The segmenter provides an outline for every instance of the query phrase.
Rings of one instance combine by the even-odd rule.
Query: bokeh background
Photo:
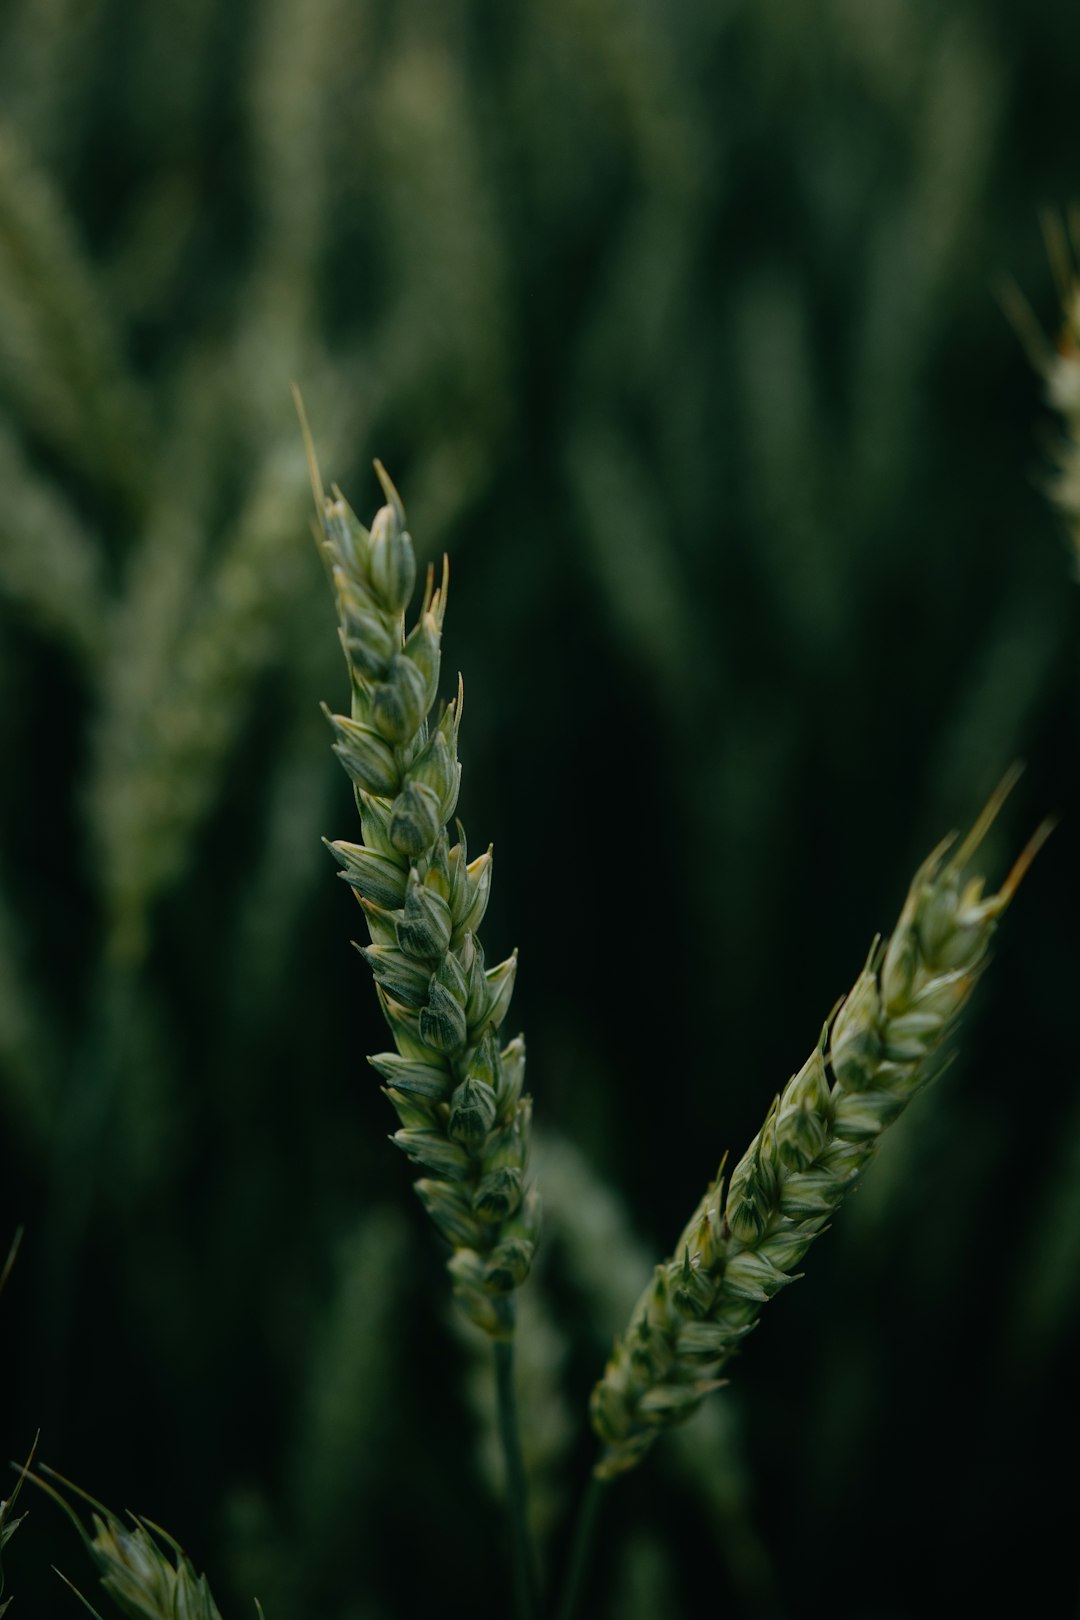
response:
[[[1080,1097],[1076,1035],[1080,629],[1073,561],[1044,491],[1056,430],[996,289],[1011,275],[1051,330],[1059,318],[1038,215],[1078,194],[1080,13],[1056,0],[820,0],[258,0],[131,7],[118,0],[6,0],[0,18],[0,1228],[26,1237],[0,1306],[6,1454],[40,1456],[107,1502],[165,1523],[210,1574],[223,1613],[334,1620],[508,1612],[481,1358],[450,1320],[440,1254],[386,1137],[394,1122],[363,1055],[385,1044],[368,976],[348,945],[356,918],[318,837],[355,835],[355,815],[317,703],[345,692],[289,383],[301,384],[325,471],[369,518],[379,454],[402,489],[421,558],[453,557],[445,660],[466,678],[461,811],[475,847],[497,846],[488,951],[522,950],[511,1028],[526,1030],[549,1224],[544,1260],[524,1302],[523,1391],[539,1531],[555,1566],[590,1454],[583,1407],[613,1332],[728,1148],[738,1154],[901,903],[910,871],[947,828],[969,822],[1011,760],[1029,765],[987,853],[997,875],[1047,811],[1064,818],[1015,905],[946,1077],[893,1132],[881,1161],[736,1363],[731,1387],[610,1497],[588,1612],[628,1620],[689,1616],[694,1589],[731,1617],[938,1615],[1023,1592],[1028,1611],[1076,1603],[1074,1470],[1080,1310]],[[42,1498],[6,1552],[8,1589],[28,1616],[79,1612],[48,1566],[93,1586],[73,1532]]]

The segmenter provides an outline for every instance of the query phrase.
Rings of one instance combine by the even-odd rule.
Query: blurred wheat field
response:
[[[1080,1106],[1072,1024],[1080,639],[1074,560],[1048,501],[1059,429],[994,289],[1010,275],[1052,334],[1061,319],[1038,214],[1076,198],[1080,158],[1068,115],[1080,22],[1066,7],[825,0],[824,5],[568,0],[521,8],[469,0],[277,0],[133,10],[112,0],[10,0],[0,20],[0,1246],[26,1226],[2,1312],[8,1456],[30,1449],[104,1500],[167,1525],[211,1579],[222,1612],[348,1620],[506,1611],[477,1547],[495,1522],[499,1484],[473,1342],[451,1322],[441,1259],[387,1137],[387,1108],[363,1056],[383,1043],[378,1008],[348,942],[355,920],[318,839],[347,833],[353,814],[318,706],[344,690],[289,383],[301,384],[325,471],[369,514],[378,454],[404,494],[421,563],[452,555],[443,691],[465,676],[462,812],[478,851],[493,839],[499,875],[486,925],[495,959],[521,947],[514,1025],[527,1029],[548,1236],[522,1307],[523,1416],[537,1534],[558,1561],[570,1502],[590,1459],[584,1407],[614,1332],[726,1149],[740,1152],[942,831],[968,822],[1013,759],[1028,763],[990,852],[1000,871],[1044,813],[1062,821],[1018,899],[948,1075],[900,1123],[858,1195],[734,1365],[732,1385],[624,1486],[603,1525],[593,1595],[596,1615],[686,1617],[701,1583],[732,1616],[925,1617],[1009,1595],[1075,1605],[1071,1504],[1045,1478],[1079,1438],[1071,1385],[1080,1328]],[[84,1577],[69,1525],[37,1499],[5,1556],[6,1589],[26,1613],[78,1612],[48,1566]]]

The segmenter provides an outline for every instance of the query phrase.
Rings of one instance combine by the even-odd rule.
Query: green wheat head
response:
[[[46,1466],[41,1472],[28,1477],[63,1509],[76,1528],[94,1564],[104,1593],[118,1612],[132,1620],[222,1620],[205,1575],[198,1575],[181,1547],[164,1529],[137,1515],[130,1513],[126,1524],[101,1503]],[[52,1480],[90,1507],[90,1527],[88,1531],[69,1499],[48,1480]],[[60,1575],[90,1613],[101,1619],[98,1611],[66,1576]]]
[[[732,1173],[725,1192],[723,1166],[687,1224],[672,1257],[658,1266],[591,1397],[592,1423],[604,1447],[595,1473],[611,1478],[637,1465],[661,1431],[694,1412],[742,1341],[756,1324],[763,1304],[797,1278],[795,1268],[873,1157],[882,1134],[937,1072],[940,1049],[983,969],[993,930],[1050,827],[1040,828],[998,892],[985,896],[982,877],[964,878],[964,871],[1016,777],[1007,777],[972,830],[950,857],[951,838],[931,854],[915,875],[891,940],[876,940],[855,986],[827,1020],[815,1051],[772,1103],[763,1126]]]
[[[414,552],[400,499],[379,462],[374,463],[387,499],[367,531],[338,492],[326,499],[314,474],[323,548],[333,586],[351,689],[350,715],[327,713],[335,735],[334,749],[353,783],[363,842],[328,844],[363,909],[371,944],[358,947],[374,974],[381,1005],[397,1049],[370,1057],[401,1123],[392,1140],[426,1173],[415,1189],[453,1253],[449,1263],[456,1296],[470,1319],[496,1339],[512,1331],[511,1296],[531,1267],[539,1229],[539,1197],[525,1180],[531,1101],[523,1092],[525,1052],[520,1036],[501,1049],[497,1038],[511,999],[517,954],[488,969],[477,933],[488,902],[492,873],[491,849],[470,862],[460,821],[453,844],[447,831],[457,803],[460,774],[457,751],[463,689],[432,718],[438,688],[448,579],[445,561],[439,586],[429,568],[418,619],[406,635],[404,615],[416,585]]]
[[[119,1611],[135,1620],[222,1620],[204,1575],[198,1575],[180,1547],[165,1532],[134,1516],[127,1527],[111,1513],[93,1514],[93,1533],[88,1540],[103,1588]]]

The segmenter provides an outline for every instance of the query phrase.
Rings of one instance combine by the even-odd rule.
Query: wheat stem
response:
[[[527,1505],[527,1486],[518,1419],[514,1374],[514,1347],[512,1338],[496,1339],[493,1345],[496,1381],[499,1437],[504,1459],[507,1515],[510,1533],[516,1611],[519,1620],[535,1620],[537,1610],[535,1560],[528,1524]]]
[[[600,1511],[606,1492],[608,1481],[594,1470],[591,1474],[582,1497],[573,1533],[564,1585],[555,1620],[573,1620],[580,1601],[584,1594],[586,1574],[589,1566]]]

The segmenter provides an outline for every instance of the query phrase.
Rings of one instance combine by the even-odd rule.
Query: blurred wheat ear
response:
[[[1043,380],[1045,401],[1056,411],[1061,431],[1053,446],[1055,470],[1046,481],[1045,492],[1064,523],[1073,558],[1074,576],[1080,579],[1080,205],[1074,204],[1064,217],[1052,210],[1043,212],[1043,232],[1059,304],[1057,339],[1048,341],[1037,316],[1019,290],[1011,284],[1004,289],[1004,304],[1034,367]],[[1040,1189],[1031,1227],[1040,1240],[1030,1245],[1029,1260],[1015,1279],[1013,1305],[1004,1337],[1010,1352],[1023,1358],[1028,1368],[1045,1366],[1076,1306],[1080,1258],[1080,1105],[1075,1105],[1061,1132],[1052,1134],[1047,1175]]]
[[[1001,287],[1001,301],[1033,365],[1043,381],[1046,401],[1058,415],[1061,433],[1053,448],[1054,470],[1046,482],[1046,492],[1065,524],[1073,553],[1074,569],[1080,577],[1080,205],[1074,205],[1063,219],[1051,209],[1043,213],[1043,232],[1060,307],[1059,324],[1055,340],[1049,340],[1026,298],[1011,280]]]

